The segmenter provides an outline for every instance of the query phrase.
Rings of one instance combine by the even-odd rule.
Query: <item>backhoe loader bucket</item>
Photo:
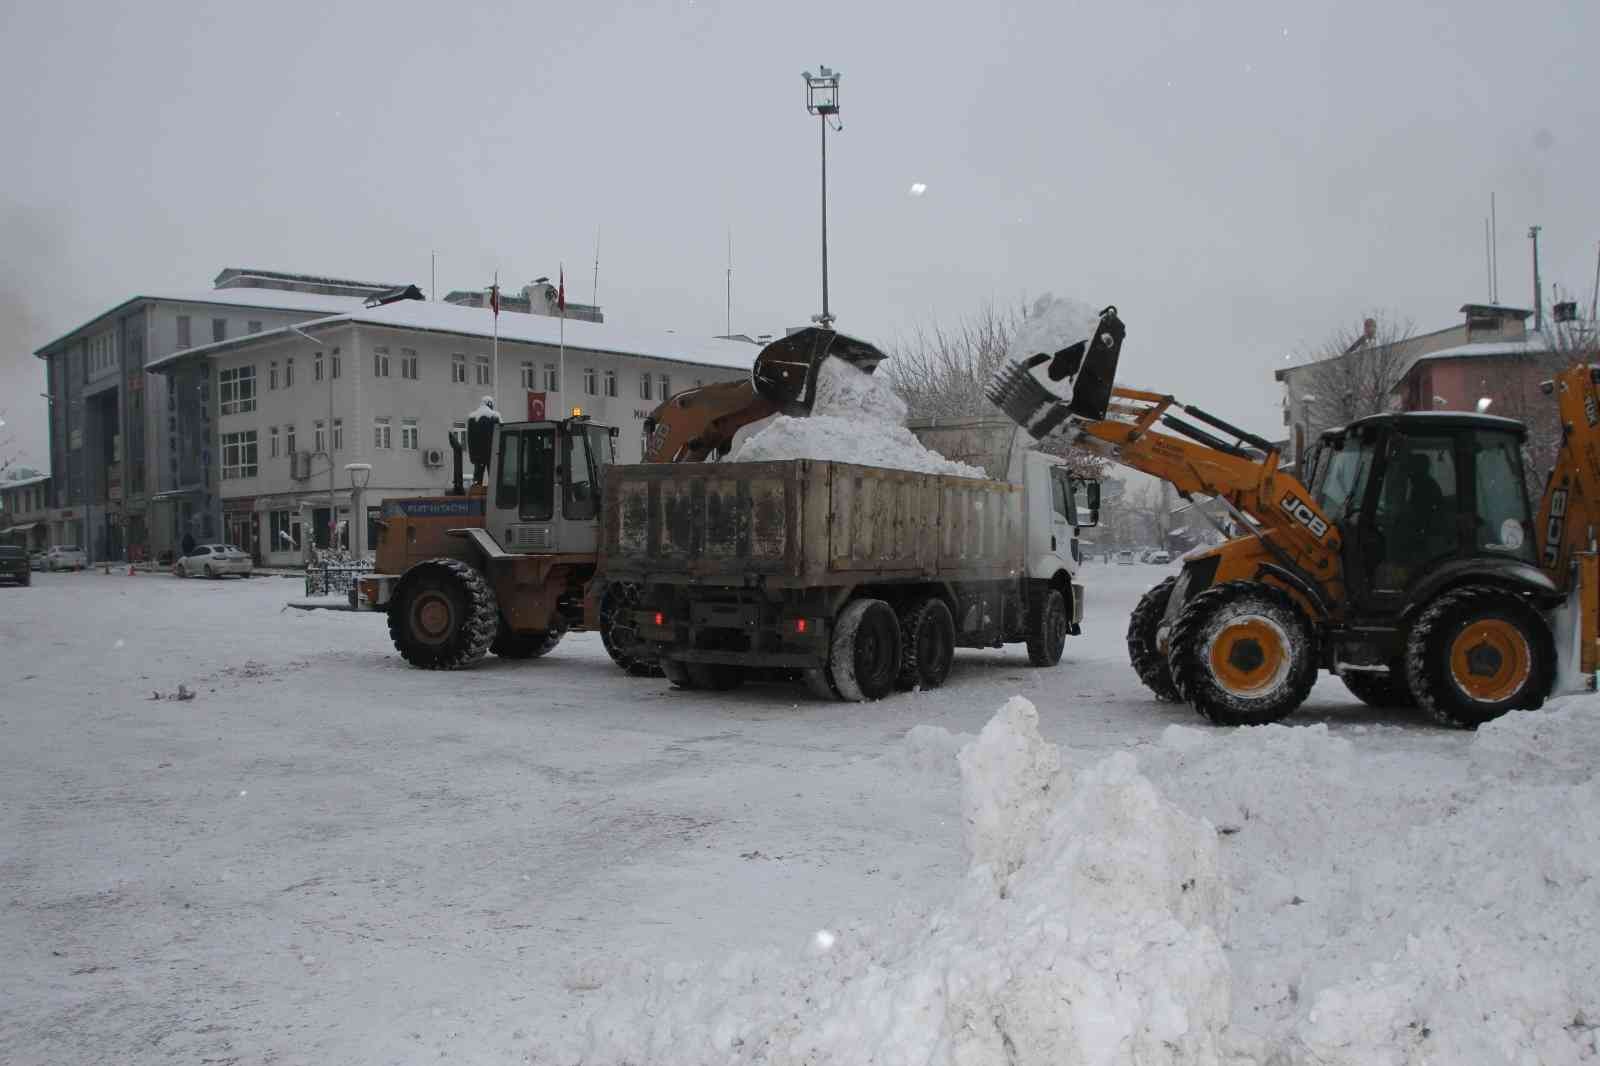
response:
[[[1125,330],[1114,306],[1102,310],[1094,336],[1051,354],[1039,353],[1020,361],[1010,361],[996,371],[985,391],[985,396],[1036,439],[1043,440],[1059,430],[1070,416],[1094,422],[1106,418]]]
[[[757,356],[752,371],[753,384],[759,394],[778,406],[783,414],[801,416],[809,414],[815,399],[817,373],[824,360],[831,356],[842,359],[870,374],[887,356],[874,346],[862,340],[819,327],[808,327],[767,345]]]

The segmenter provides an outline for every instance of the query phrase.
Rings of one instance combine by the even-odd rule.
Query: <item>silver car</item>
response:
[[[87,564],[85,551],[75,546],[59,545],[50,548],[46,553],[46,569],[53,572],[59,570],[82,570],[86,568]]]
[[[174,567],[174,572],[181,577],[191,577],[203,575],[209,578],[218,578],[230,574],[248,578],[252,572],[252,558],[236,546],[224,544],[205,544],[196,546],[190,554],[179,558]]]

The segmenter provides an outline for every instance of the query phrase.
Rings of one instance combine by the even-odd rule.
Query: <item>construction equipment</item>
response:
[[[638,639],[632,621],[638,586],[602,578],[598,555],[604,473],[613,462],[617,429],[596,424],[577,412],[563,420],[498,424],[485,485],[463,486],[461,441],[451,436],[455,456],[452,487],[439,496],[383,500],[378,526],[375,572],[360,579],[355,596],[356,609],[385,612],[394,646],[411,665],[432,670],[468,666],[491,652],[513,660],[540,657],[553,649],[567,631],[598,629],[607,652],[627,672],[640,676],[660,674],[653,651]],[[807,414],[814,400],[817,367],[832,355],[871,370],[885,357],[876,347],[811,327],[765,347],[755,358],[750,380],[696,388],[664,400],[647,419],[648,461],[689,462],[726,452],[736,429],[773,413]]]
[[[1600,369],[1577,365],[1545,385],[1558,396],[1565,439],[1535,524],[1519,458],[1527,428],[1513,420],[1468,413],[1395,413],[1370,416],[1321,435],[1305,480],[1280,467],[1277,446],[1168,395],[1112,386],[1125,329],[1114,308],[1104,310],[1094,338],[1053,354],[1041,353],[1001,368],[987,395],[1035,437],[1056,437],[1171,483],[1184,498],[1212,497],[1231,519],[1228,542],[1186,558],[1181,574],[1150,589],[1132,614],[1128,634],[1129,655],[1140,678],[1161,699],[1186,701],[1212,723],[1245,725],[1279,721],[1303,703],[1320,667],[1338,674],[1353,694],[1371,706],[1419,706],[1443,723],[1468,729],[1514,709],[1538,707],[1551,692],[1593,688],[1600,622],[1600,561],[1594,542],[1600,519]]]

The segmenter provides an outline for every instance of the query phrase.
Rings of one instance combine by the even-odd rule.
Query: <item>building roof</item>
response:
[[[1421,363],[1438,360],[1540,354],[1550,351],[1548,342],[1541,336],[1535,335],[1523,341],[1494,341],[1474,342],[1434,351],[1416,357],[1407,372]]]
[[[51,474],[42,474],[28,478],[9,480],[0,480],[0,492],[11,489],[35,485],[50,480]]]
[[[248,288],[232,288],[188,291],[155,291],[130,297],[121,303],[94,316],[80,325],[35,350],[35,356],[42,358],[50,351],[101,320],[143,301],[208,305],[306,312],[310,316],[336,314],[361,308],[365,302],[362,297],[328,295],[276,289]]]
[[[399,283],[385,282],[373,282],[301,273],[246,268],[228,267],[219,272],[214,281],[215,287],[258,287],[275,288],[281,285],[313,285],[344,288],[366,292],[377,292],[401,287]],[[265,284],[252,286],[252,282],[261,282]]]
[[[1471,303],[1461,305],[1460,313],[1472,315],[1495,316],[1525,320],[1534,313],[1529,309],[1517,308],[1504,305]]]
[[[564,343],[571,349],[653,358],[727,369],[748,370],[754,361],[750,345],[745,342],[567,319]],[[494,334],[494,316],[490,310],[440,302],[402,301],[384,306],[358,309],[297,324],[297,328],[309,332],[352,324],[460,336],[487,343]],[[556,347],[562,341],[561,318],[538,315],[502,314],[499,321],[499,338],[504,341]],[[157,370],[187,358],[209,356],[289,335],[289,329],[278,329],[177,351],[146,364],[148,369]]]

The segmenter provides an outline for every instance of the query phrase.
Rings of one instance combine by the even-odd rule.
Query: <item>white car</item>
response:
[[[196,546],[190,554],[179,558],[174,566],[174,572],[181,577],[191,577],[203,575],[209,578],[218,578],[230,574],[248,578],[252,572],[252,558],[235,546],[223,544],[205,544]]]
[[[82,549],[76,546],[63,546],[50,547],[45,556],[45,569],[50,571],[65,570],[84,570],[87,565],[86,555]]]
[[[1123,550],[1116,553],[1116,563],[1119,565],[1133,565],[1135,562],[1135,553],[1131,550]]]
[[[1158,550],[1150,553],[1147,562],[1154,564],[1167,564],[1171,562],[1171,555],[1166,551]]]

